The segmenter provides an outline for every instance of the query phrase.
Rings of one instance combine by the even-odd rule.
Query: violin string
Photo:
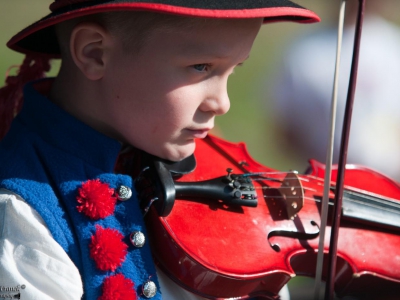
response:
[[[293,173],[298,174],[298,172],[296,171],[285,172],[283,171],[270,171],[268,172],[252,172],[241,174],[242,176],[247,177],[255,176],[260,175],[287,175],[289,173]]]
[[[262,177],[256,178],[250,178],[255,181],[266,180],[277,181],[281,182],[285,180],[297,180],[305,182],[310,182],[309,178],[307,178],[299,176],[295,176],[291,177],[286,177],[281,179],[279,178]],[[323,179],[315,176],[310,175],[306,175],[316,181],[315,184],[319,186],[323,186],[324,182]],[[283,172],[273,172],[270,174],[277,175],[287,175],[287,173]],[[269,171],[264,173],[270,175]],[[331,185],[334,185],[334,182],[331,182]],[[245,176],[248,177],[250,176]]]
[[[368,195],[365,196],[368,198],[369,198],[369,200],[373,202],[398,208],[400,208],[400,203],[394,199],[395,200],[387,199],[381,199],[373,197],[368,197]]]
[[[300,197],[292,196],[272,196],[264,195],[264,198],[279,199],[297,199]],[[320,201],[322,200],[307,196],[304,196],[303,199],[315,202],[322,202]],[[334,205],[334,203],[330,202],[329,205]]]
[[[345,193],[350,194],[354,193],[355,195],[359,194],[367,198],[372,202],[379,203],[384,205],[388,205],[394,207],[400,208],[400,203],[394,199],[381,199],[377,197],[374,197],[364,193],[353,192],[345,191]]]
[[[290,174],[299,174],[296,172],[291,173],[283,172],[260,172],[258,173],[249,173],[244,177],[252,177],[251,179],[255,181],[259,181],[268,180],[278,182],[282,182],[285,180],[296,180],[305,182],[309,182],[312,178],[317,186],[324,186],[324,180],[316,176],[308,175],[308,178],[297,176],[295,175],[291,177],[286,175]],[[359,192],[355,192],[365,197],[368,197],[372,203],[366,203],[365,201],[357,200],[347,197],[343,194],[343,199],[350,202],[357,203],[364,206],[369,207],[383,211],[390,212],[400,215],[400,204],[394,200],[388,199],[371,198],[365,193]],[[288,189],[286,188],[293,189],[300,188],[307,191],[313,192],[317,192],[317,190],[312,188],[300,186],[291,186],[271,187],[267,187],[263,186],[255,189]],[[285,175],[283,179],[267,177],[263,175]],[[277,196],[276,198],[283,198],[287,199],[294,198],[299,198],[296,196],[285,196]],[[308,200],[320,202],[322,201],[311,197],[304,197],[305,200]],[[391,206],[389,207],[383,207],[382,205]],[[335,185],[335,182],[331,183],[331,185]],[[260,177],[253,178],[258,175]],[[329,205],[333,205],[333,203],[329,203]]]
[[[247,173],[241,174],[241,176],[246,177],[261,176],[261,178],[265,178],[265,175],[282,175],[295,174],[300,176],[293,176],[292,178],[296,178],[305,181],[309,181],[308,178],[300,177],[304,174],[299,174],[298,171],[291,171],[287,172],[281,171],[270,171],[268,172],[257,172]],[[322,178],[314,176],[315,175],[306,175],[306,176],[315,180],[323,182],[324,181]]]
[[[343,199],[349,202],[353,202],[358,203],[362,205],[380,209],[386,211],[395,213],[400,215],[400,211],[371,204],[358,200],[355,200],[347,197],[343,197]],[[295,196],[277,196],[271,197],[265,194],[264,198],[283,199],[288,199],[299,198]],[[313,197],[306,196],[302,198],[305,200],[316,202],[321,202],[321,200]],[[400,206],[396,204],[394,206],[393,204],[395,203],[391,203],[393,207],[396,208],[400,209]],[[334,203],[329,201],[329,205],[334,205]]]
[[[398,204],[396,200],[398,199],[384,199],[374,198],[376,199],[371,199],[371,201],[377,202],[394,206],[399,206],[400,208],[400,203]],[[295,177],[297,176],[293,177],[287,177],[284,179],[289,180],[293,180],[297,179],[301,181],[311,182],[308,178],[300,177]],[[323,186],[323,179],[322,179],[318,177],[306,175],[311,178],[312,178],[317,181],[316,184],[318,186]],[[302,188],[306,190],[317,192],[317,191],[318,190],[307,187],[299,186],[293,186],[295,188]],[[252,180],[257,181],[265,180],[266,179],[260,178],[252,178]],[[366,193],[360,192],[356,192],[361,195],[368,196]],[[281,186],[283,187],[278,187],[281,188],[291,188],[292,186]],[[336,182],[331,182],[331,185],[334,186]],[[391,197],[381,196],[382,197],[390,198]],[[280,172],[284,174],[286,173],[284,172]]]
[[[281,178],[283,179],[275,178],[271,178],[263,176],[261,176],[258,178],[253,178],[251,179],[255,181],[266,180],[279,181],[281,182],[285,180],[297,180],[306,182],[310,182],[310,179],[313,179],[314,183],[318,186],[323,186],[324,184],[324,179],[313,175],[304,175],[308,177],[302,177],[300,174],[299,176],[287,177]],[[287,172],[279,171],[276,171],[272,172],[266,172],[250,173],[246,173],[242,176],[249,177],[263,175],[283,175],[292,174],[290,173],[298,174],[298,172],[296,171]],[[331,181],[331,185],[333,186],[337,183]]]
[[[400,214],[400,205],[396,204],[398,203],[387,202],[384,203],[381,201],[373,199],[370,200],[372,201],[376,201],[374,202],[379,203],[386,204],[392,206],[393,209],[372,204],[373,203],[366,203],[362,201],[345,197],[342,198],[350,202],[358,203],[363,205],[369,207],[377,208],[384,211],[394,212],[398,214]],[[398,210],[393,210],[396,209]]]
[[[400,206],[396,203],[384,203],[387,204],[392,205],[393,209],[388,208],[377,205],[375,205],[358,200],[355,200],[347,197],[343,197],[343,199],[349,202],[358,203],[364,206],[375,208],[380,209],[378,210],[390,212],[400,215]],[[300,197],[292,196],[274,196],[264,195],[264,198],[279,199],[297,199]],[[305,196],[302,198],[305,200],[316,202],[321,202],[320,198],[319,200],[313,197]],[[333,206],[334,204],[333,202],[329,202],[328,206],[329,205]],[[374,201],[373,199],[370,200]],[[378,202],[380,201],[375,201]],[[397,210],[394,209],[399,209]]]
[[[313,192],[317,192],[317,190],[309,187],[297,186],[285,186],[277,187],[264,186],[260,187],[255,187],[256,191],[258,189],[266,190],[273,189],[296,189],[301,188],[301,189]]]
[[[355,202],[365,206],[379,209],[381,211],[391,212],[392,213],[400,216],[400,211],[379,206],[370,204],[369,203],[365,203],[361,201],[356,200],[345,197],[342,198],[350,202]],[[272,197],[265,195],[264,198],[281,199],[286,199],[299,198],[295,196],[285,196],[287,197],[282,196],[278,196]],[[303,197],[304,200],[306,200],[320,203],[323,200],[312,198],[314,197]],[[329,202],[328,205],[330,206],[334,206],[334,204],[333,202]],[[400,207],[396,207],[399,208],[400,210]]]
[[[400,203],[397,203],[396,199],[384,199],[374,198],[369,200],[375,202],[392,206],[397,208],[400,209]],[[297,186],[282,186],[278,189],[289,188],[301,188],[304,190],[312,191],[313,192],[317,192],[317,190],[309,187]],[[295,177],[287,177],[284,179],[288,180],[293,179],[298,179],[302,181],[310,181],[306,178],[299,177],[293,176]],[[323,181],[322,179],[317,177],[312,176],[310,177],[318,181],[316,182],[317,186],[323,185]],[[257,181],[265,180],[265,179],[261,177],[262,178],[252,178],[252,180]],[[261,187],[264,189],[277,189],[279,188],[277,187]],[[358,192],[357,193],[364,196],[369,196],[365,194],[367,193]],[[280,173],[285,174],[285,172],[274,172],[272,173],[276,174]],[[277,178],[273,180],[277,181]],[[349,200],[350,201],[348,197],[347,200]]]

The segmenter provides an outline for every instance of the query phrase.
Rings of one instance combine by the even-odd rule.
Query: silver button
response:
[[[132,191],[129,187],[122,185],[117,189],[117,196],[118,200],[124,201],[129,200],[132,196]]]
[[[145,242],[145,236],[142,232],[138,231],[134,231],[136,232],[132,232],[130,236],[130,240],[133,246],[140,248],[144,246]]]
[[[143,295],[147,298],[151,298],[155,296],[157,292],[157,288],[154,282],[149,280],[147,282],[143,284],[142,291]]]

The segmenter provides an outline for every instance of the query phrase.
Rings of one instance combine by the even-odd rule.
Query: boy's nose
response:
[[[216,115],[222,115],[228,112],[228,111],[230,107],[230,101],[227,90],[226,86],[224,87],[215,89],[215,92],[211,93],[209,93],[207,98],[204,100],[200,106],[200,110],[207,112],[212,112]]]

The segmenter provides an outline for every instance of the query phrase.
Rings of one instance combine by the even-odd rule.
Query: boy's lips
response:
[[[210,130],[210,128],[198,129],[188,129],[190,128],[186,129],[189,133],[189,134],[195,138],[205,138]]]

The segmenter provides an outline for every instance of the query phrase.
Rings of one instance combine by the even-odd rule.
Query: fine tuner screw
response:
[[[227,173],[227,178],[230,180],[232,180],[231,176],[230,176],[233,171],[233,169],[231,168],[227,168],[226,170],[228,174]]]

